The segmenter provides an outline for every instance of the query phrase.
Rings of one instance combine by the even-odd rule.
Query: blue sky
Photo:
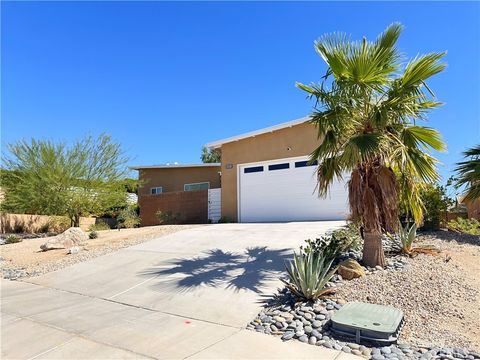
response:
[[[109,133],[123,145],[132,159],[130,164],[155,164],[176,161],[182,163],[199,162],[201,144],[301,117],[309,113],[313,104],[294,85],[296,81],[308,83],[320,80],[326,68],[313,49],[313,41],[326,32],[343,31],[352,34],[352,38],[373,38],[392,22],[399,21],[406,26],[399,43],[400,49],[410,57],[426,52],[447,50],[448,70],[429,81],[429,85],[446,105],[431,114],[429,124],[442,132],[449,148],[448,152],[437,156],[445,164],[439,168],[442,175],[447,177],[465,148],[480,142],[480,2],[403,2],[393,3],[371,2],[308,2],[298,3],[251,2],[237,3],[215,2],[196,3],[180,2],[3,2],[2,6],[1,71],[1,135],[2,145],[23,138],[75,139],[88,134]]]

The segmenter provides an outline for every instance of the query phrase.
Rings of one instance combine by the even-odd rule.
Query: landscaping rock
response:
[[[364,268],[356,261],[352,259],[348,259],[344,261],[343,261],[339,264],[337,272],[341,275],[343,279],[350,280],[354,279],[355,278],[366,276]]]
[[[75,247],[71,247],[68,251],[68,254],[76,254],[80,252],[80,247],[76,246]]]
[[[56,249],[73,248],[71,247],[87,245],[88,237],[79,227],[73,227],[68,229],[63,233],[56,236],[50,238],[47,242],[40,246],[41,250],[46,251]]]

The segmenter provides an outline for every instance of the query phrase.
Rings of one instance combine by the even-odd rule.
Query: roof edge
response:
[[[293,120],[272,126],[253,131],[245,133],[235,136],[215,141],[208,143],[205,145],[207,148],[214,149],[221,147],[221,145],[228,143],[263,134],[290,127],[304,123],[310,120],[310,116],[306,116],[301,118]]]

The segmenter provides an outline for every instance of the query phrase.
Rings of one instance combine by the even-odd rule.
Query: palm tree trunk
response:
[[[385,257],[384,253],[381,239],[382,237],[381,233],[375,232],[369,232],[365,231],[364,236],[363,259],[364,264],[370,267],[380,266],[385,268]]]

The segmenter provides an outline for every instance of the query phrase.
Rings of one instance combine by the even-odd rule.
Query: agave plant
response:
[[[332,289],[326,287],[327,282],[330,280],[336,271],[336,267],[332,268],[333,259],[329,260],[322,254],[311,252],[304,254],[294,254],[294,258],[286,267],[287,272],[289,277],[289,281],[282,280],[291,292],[298,297],[310,300],[314,300],[333,291]]]
[[[404,227],[400,226],[399,228],[398,237],[398,245],[402,252],[406,253],[407,254],[411,253],[413,245],[414,239],[415,241],[416,235],[417,226],[414,222],[409,229],[408,224]]]
[[[439,250],[432,246],[428,246],[414,247],[413,244],[416,237],[417,226],[414,222],[410,227],[407,223],[404,227],[400,226],[398,233],[396,238],[390,235],[390,238],[396,241],[397,245],[401,252],[405,254],[410,256],[414,256],[420,253],[431,254],[435,254],[439,252]]]

